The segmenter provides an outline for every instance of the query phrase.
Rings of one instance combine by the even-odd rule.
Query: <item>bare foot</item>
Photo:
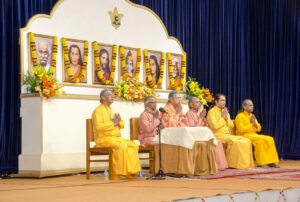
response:
[[[280,168],[280,166],[274,163],[270,163],[272,164],[268,164],[269,167],[274,168]]]

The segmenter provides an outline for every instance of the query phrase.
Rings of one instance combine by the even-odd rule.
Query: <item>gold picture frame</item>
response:
[[[31,72],[34,66],[42,66],[47,70],[45,71],[49,71],[51,67],[52,67],[56,68],[56,64],[57,44],[57,37],[55,36],[45,35],[41,34],[37,34],[29,32],[28,34],[29,52],[28,57],[29,55],[29,60],[28,71],[30,71]],[[56,72],[54,72],[53,76],[56,77]]]
[[[88,41],[84,40],[72,39],[63,37],[61,40],[62,42],[62,52],[63,56],[62,67],[63,82],[74,83],[87,83],[87,72],[86,67],[87,69],[88,47]]]
[[[186,56],[187,55],[183,54],[170,53],[168,51],[167,56],[167,72],[166,89],[170,90],[185,91],[186,74]]]
[[[91,83],[98,85],[112,85],[114,84],[116,65],[117,50],[117,46],[113,44],[109,44],[99,43],[95,41],[91,44],[93,44],[93,57],[92,74],[93,82]]]
[[[144,49],[143,53],[144,61],[144,81],[147,87],[153,88],[156,89],[162,89],[164,71],[165,67],[165,56],[164,52],[161,51]]]
[[[135,79],[139,80],[140,69],[141,57],[141,50],[140,48],[136,48],[124,46],[119,46],[119,80],[121,80],[125,79],[125,77],[135,78]]]

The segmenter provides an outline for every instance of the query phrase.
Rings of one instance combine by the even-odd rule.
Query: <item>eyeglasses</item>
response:
[[[38,53],[41,55],[48,55],[50,53],[48,51],[38,50]]]

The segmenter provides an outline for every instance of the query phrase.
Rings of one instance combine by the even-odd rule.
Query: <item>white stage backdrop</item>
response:
[[[60,0],[49,15],[37,15],[30,19],[25,28],[20,29],[21,63],[21,81],[29,69],[30,61],[28,35],[29,31],[37,34],[57,36],[58,42],[56,77],[59,82],[63,82],[63,58],[61,41],[62,37],[81,40],[87,40],[89,44],[89,52],[87,70],[87,84],[76,84],[64,83],[66,95],[48,100],[41,100],[41,98],[29,95],[22,88],[21,103],[22,131],[22,150],[19,159],[19,173],[24,175],[41,176],[84,171],[85,167],[85,119],[90,118],[93,110],[99,104],[98,97],[103,86],[92,84],[92,67],[93,63],[92,42],[96,41],[100,43],[121,45],[130,47],[183,54],[184,52],[180,43],[177,39],[169,36],[162,22],[153,11],[125,0]],[[122,134],[124,138],[129,138],[129,118],[140,114],[143,110],[143,105],[122,101],[116,101],[113,105],[114,110],[120,112],[125,121],[125,128]],[[112,26],[108,12],[113,10],[117,8],[118,12],[123,14],[120,27],[116,29]],[[143,57],[142,57],[140,81],[144,79]],[[115,80],[118,80],[119,56],[117,54],[117,67]],[[160,91],[160,98],[166,98],[168,91]],[[164,80],[162,89],[166,89],[166,79]],[[166,67],[164,77],[166,78]]]

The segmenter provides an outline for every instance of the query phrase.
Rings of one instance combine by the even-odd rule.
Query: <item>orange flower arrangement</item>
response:
[[[53,97],[57,95],[63,94],[63,92],[61,89],[63,86],[57,83],[53,76],[54,71],[50,67],[49,71],[46,71],[44,67],[40,66],[38,66],[33,68],[32,73],[29,72],[28,75],[25,76],[24,83],[28,92],[37,92],[39,93],[41,97],[43,97],[47,99],[51,97]]]
[[[120,81],[118,81],[113,90],[114,94],[118,97],[123,98],[123,99],[135,102],[139,102],[143,100],[147,96],[154,95],[154,93],[151,89],[146,86],[141,82],[140,82],[135,78],[133,78],[128,76],[122,79],[125,79]]]

